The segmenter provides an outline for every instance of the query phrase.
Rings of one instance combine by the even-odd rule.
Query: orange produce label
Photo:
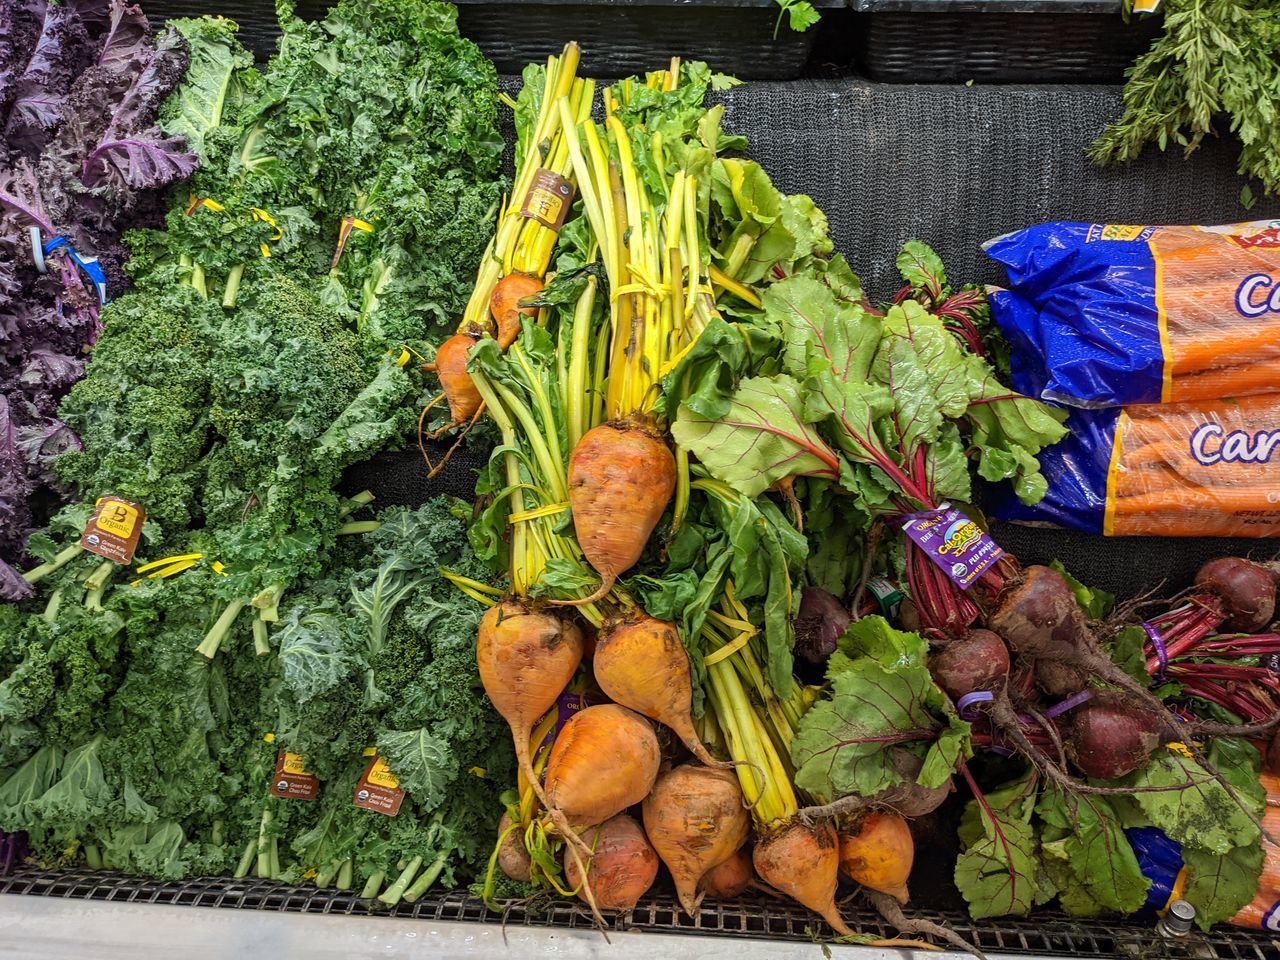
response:
[[[108,496],[99,499],[80,540],[80,546],[86,550],[123,565],[129,564],[132,560],[141,535],[142,524],[145,520],[145,511],[141,505],[120,498]]]
[[[278,752],[276,767],[270,792],[272,796],[285,799],[312,800],[318,795],[320,782],[315,776],[306,772],[302,755],[283,751]]]

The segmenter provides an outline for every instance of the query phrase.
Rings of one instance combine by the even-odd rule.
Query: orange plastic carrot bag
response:
[[[1132,226],[1058,222],[1034,226],[987,242],[987,253],[1007,268],[1011,288],[991,293],[992,315],[1011,344],[1014,385],[1021,393],[1082,408],[1208,400],[1280,390],[1280,220],[1221,226]]]
[[[1152,404],[1096,411],[1074,411],[1066,424],[1071,434],[1059,443],[1038,455],[1049,492],[1034,508],[1015,501],[999,503],[993,513],[1005,520],[1059,525],[1112,536],[1134,535],[1267,537],[1280,535],[1280,393],[1180,404]]]

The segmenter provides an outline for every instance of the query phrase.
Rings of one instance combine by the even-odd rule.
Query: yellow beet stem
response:
[[[565,412],[567,440],[569,449],[573,449],[591,426],[590,406],[592,402],[587,389],[591,323],[595,305],[598,282],[595,276],[588,278],[587,284],[575,307],[572,324],[571,351],[565,386],[562,396],[562,406]]]
[[[688,450],[683,447],[677,447],[675,452],[676,464],[676,488],[674,498],[672,525],[672,536],[678,533],[682,527],[687,514],[690,500],[690,475]]]

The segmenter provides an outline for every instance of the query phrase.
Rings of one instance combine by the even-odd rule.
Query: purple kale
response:
[[[15,561],[24,556],[26,535],[32,521],[28,504],[30,489],[26,464],[18,445],[18,431],[10,416],[10,405],[6,398],[0,394],[0,600],[12,601],[19,600],[31,595],[31,589],[5,558]]]
[[[186,66],[185,47],[178,33],[171,31],[153,48],[147,47],[145,53],[135,52],[131,64],[142,65],[116,106],[101,139],[84,160],[79,177],[86,188],[109,184],[119,192],[153,189],[190,176],[197,166],[197,158],[186,150],[184,138],[165,136],[153,122],[164,99],[181,78]]]
[[[26,591],[15,569],[29,560],[25,553],[26,534],[52,499],[62,496],[49,465],[57,456],[80,445],[77,436],[56,417],[58,403],[83,372],[87,356],[100,331],[98,290],[64,247],[42,256],[45,270],[40,272],[31,249],[30,228],[37,227],[41,244],[62,236],[82,259],[95,258],[106,274],[108,297],[124,292],[126,252],[120,236],[132,226],[153,225],[163,189],[193,173],[198,162],[181,138],[167,137],[156,124],[160,107],[181,80],[188,64],[185,43],[174,30],[155,37],[140,7],[121,0],[0,0],[0,405],[0,598],[12,599]]]
[[[4,126],[4,139],[12,146],[29,153],[41,150],[63,119],[63,103],[74,79],[91,61],[92,43],[84,21],[73,3],[50,3],[45,9],[41,31],[23,69],[14,82]]]

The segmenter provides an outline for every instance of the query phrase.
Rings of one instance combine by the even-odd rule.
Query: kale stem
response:
[[[54,591],[48,601],[45,609],[41,615],[45,622],[52,624],[56,618],[61,605],[62,595],[61,589]]]
[[[344,518],[361,507],[368,505],[374,501],[375,497],[371,491],[366,490],[355,495],[349,499],[348,503],[341,508],[339,512],[339,517]]]
[[[403,898],[406,902],[413,903],[425,893],[437,879],[447,863],[447,857],[441,856],[424,871],[421,875],[405,893]]]
[[[207,659],[212,660],[229,631],[234,621],[245,605],[242,600],[234,600],[229,603],[198,647],[196,651]]]
[[[238,294],[245,267],[243,262],[232,267],[228,275],[222,302],[224,308],[231,309],[235,307]]]
[[[268,630],[267,625],[263,618],[259,617],[253,620],[252,627],[254,642],[254,648],[257,656],[267,656],[270,652],[270,648]]]
[[[117,565],[112,561],[106,560],[97,567],[85,582],[87,590],[84,602],[86,608],[92,610],[102,610],[101,602],[107,585]]]
[[[336,884],[337,889],[345,891],[350,890],[352,886],[354,865],[352,857],[349,857],[343,860],[339,868]]]
[[[317,888],[324,888],[330,885],[333,881],[339,870],[339,862],[335,860],[331,862],[317,872],[315,879],[315,884]]]
[[[214,846],[221,846],[223,842],[223,829],[224,825],[222,819],[217,819],[213,821],[211,833],[211,841]]]
[[[279,621],[279,604],[285,588],[283,584],[273,584],[263,590],[253,597],[251,605],[260,611],[259,616],[261,620],[272,623]]]
[[[264,807],[256,846],[257,856],[257,875],[261,878],[270,878],[272,874],[271,867],[271,859],[267,831],[272,819],[270,807]]]
[[[44,577],[60,568],[85,551],[78,543],[65,548],[56,555],[53,560],[43,563],[21,575],[28,584],[34,584]]]
[[[242,879],[247,876],[256,855],[258,842],[256,838],[251,838],[247,843],[233,877],[236,879]]]
[[[380,870],[371,875],[367,880],[359,896],[363,899],[371,899],[377,896],[385,878],[385,871]]]
[[[410,860],[397,879],[383,894],[378,897],[379,901],[392,908],[399,903],[421,866],[424,858],[418,854]]]
[[[373,520],[366,520],[364,521],[354,521],[348,522],[339,527],[337,531],[337,536],[355,535],[375,532],[381,525],[380,521]]]
[[[99,870],[103,869],[102,857],[99,848],[94,844],[86,844],[84,847],[85,856],[88,867],[92,870]]]

